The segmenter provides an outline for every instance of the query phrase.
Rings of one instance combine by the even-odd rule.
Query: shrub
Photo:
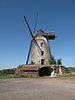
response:
[[[34,65],[36,63],[32,61],[31,62],[29,65]]]
[[[61,65],[62,64],[61,59],[58,59],[57,62],[58,65]]]
[[[56,61],[53,55],[51,55],[50,64],[53,65],[51,64],[56,64]]]

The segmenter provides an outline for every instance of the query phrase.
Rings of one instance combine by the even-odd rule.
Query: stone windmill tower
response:
[[[32,33],[28,23],[25,16],[24,15],[24,19],[29,30],[30,34],[32,38],[29,50],[27,59],[26,64],[27,65],[29,60],[30,52],[31,52],[31,62],[34,62],[35,64],[42,65],[49,65],[49,62],[51,58],[51,53],[49,45],[49,40],[51,39],[55,39],[55,33],[53,32],[44,32],[42,29],[38,30],[35,34],[35,30],[37,22],[37,18],[38,14],[37,13],[36,18],[35,25],[33,35]],[[32,49],[32,53],[31,50],[31,48]]]

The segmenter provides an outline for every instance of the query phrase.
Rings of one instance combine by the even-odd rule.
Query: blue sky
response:
[[[23,16],[25,15],[31,28],[32,32],[33,32],[35,21],[36,12],[38,9],[38,20],[37,24],[36,31],[41,28],[45,31],[55,31],[55,35],[58,37],[54,40],[50,40],[50,45],[51,51],[54,56],[56,59],[61,58],[64,66],[75,66],[75,0],[0,0],[0,69],[7,68],[12,68],[17,66],[20,64],[24,64],[26,61],[27,56],[30,43],[31,39],[31,37],[27,28],[24,22]]]

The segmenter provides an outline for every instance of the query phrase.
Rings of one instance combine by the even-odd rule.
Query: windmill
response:
[[[25,16],[24,15],[24,19],[28,28],[29,31],[32,38],[30,45],[30,46],[27,58],[26,63],[27,66],[29,60],[30,54],[31,52],[31,61],[35,63],[35,64],[44,65],[49,65],[49,62],[51,58],[51,53],[49,45],[49,40],[54,39],[55,39],[55,33],[53,32],[45,32],[41,29],[39,29],[36,33],[35,31],[37,22],[38,12],[36,15],[35,25],[33,34],[28,23]],[[31,51],[32,48],[32,53]]]

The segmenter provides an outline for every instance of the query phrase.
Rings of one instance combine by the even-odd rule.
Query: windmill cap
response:
[[[45,32],[41,29],[40,28],[37,32],[37,33],[34,34],[35,37],[39,36],[43,36],[49,39],[55,39],[55,32],[54,31],[46,32]]]

